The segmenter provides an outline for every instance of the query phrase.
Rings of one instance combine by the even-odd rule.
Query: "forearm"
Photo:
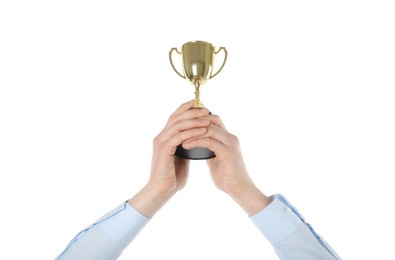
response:
[[[150,220],[124,202],[120,206],[104,215],[104,216],[82,231],[74,238],[72,240],[66,248],[56,259],[62,260],[75,259],[116,259]]]
[[[136,195],[120,206],[107,214],[87,228],[81,231],[70,243],[66,248],[56,259],[62,260],[75,259],[116,259],[138,234],[149,220],[176,192],[171,189],[162,189],[150,182],[142,189]]]
[[[325,260],[337,260],[341,258],[336,253],[314,230],[310,225],[306,223],[303,217],[292,204],[291,204],[281,195],[271,196],[272,202],[265,209],[250,218],[270,243],[271,243],[280,259],[289,260],[287,259],[297,260],[295,259],[311,260],[320,259]]]

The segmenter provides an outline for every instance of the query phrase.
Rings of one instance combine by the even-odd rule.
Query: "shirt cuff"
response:
[[[272,201],[267,207],[257,214],[250,217],[253,222],[273,246],[282,241],[291,235],[298,227],[304,223],[304,220],[302,216],[285,198],[285,197],[279,194],[277,194],[270,197]]]
[[[146,217],[140,213],[126,202],[125,202],[112,211],[108,213],[96,222],[95,225],[113,239],[127,246],[137,235],[144,227],[148,223],[150,219]]]

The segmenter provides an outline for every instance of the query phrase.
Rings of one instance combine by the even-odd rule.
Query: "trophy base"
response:
[[[215,156],[214,152],[206,148],[200,147],[196,147],[188,150],[183,148],[181,143],[177,148],[175,154],[177,156],[181,158],[195,160],[203,160],[208,159],[216,157]]]

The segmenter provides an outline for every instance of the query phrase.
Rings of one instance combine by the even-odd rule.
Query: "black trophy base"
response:
[[[216,157],[215,156],[214,152],[213,152],[207,148],[197,147],[190,149],[185,149],[181,146],[183,145],[181,143],[177,148],[175,154],[177,156],[181,158],[195,160],[203,160],[208,159]]]

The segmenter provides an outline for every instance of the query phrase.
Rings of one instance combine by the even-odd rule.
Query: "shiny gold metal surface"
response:
[[[200,86],[217,75],[223,68],[226,62],[227,58],[227,51],[224,47],[220,47],[217,51],[212,44],[202,41],[195,41],[193,42],[187,42],[182,46],[180,51],[176,48],[172,48],[169,53],[169,57],[171,65],[175,72],[181,77],[187,80],[195,86],[195,108],[202,108],[204,107],[200,100]],[[172,57],[173,51],[175,51],[182,56],[183,73],[180,73],[175,67],[173,63]],[[213,72],[214,62],[215,55],[219,53],[221,50],[224,51],[224,60],[221,66],[216,73]]]

